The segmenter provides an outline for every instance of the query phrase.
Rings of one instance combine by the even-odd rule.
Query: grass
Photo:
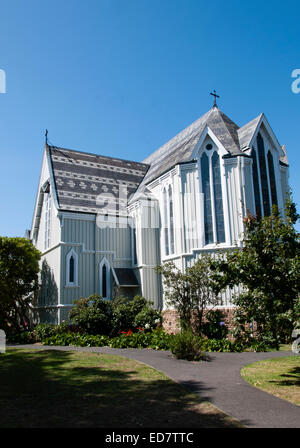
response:
[[[263,390],[280,398],[291,402],[299,406],[300,406],[300,356],[289,356],[287,357],[270,359],[266,361],[261,361],[250,364],[246,366],[241,370],[241,374],[244,379],[253,386]]]
[[[45,428],[86,427],[104,428],[115,427],[131,428],[156,427],[176,428],[180,427],[211,428],[223,428],[242,427],[238,422],[220,411],[211,404],[203,401],[197,396],[154,369],[135,361],[116,356],[95,353],[48,350],[35,351],[31,350],[10,349],[4,354],[0,354],[0,427],[4,428],[41,427]]]

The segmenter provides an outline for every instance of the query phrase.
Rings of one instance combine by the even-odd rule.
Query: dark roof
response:
[[[148,168],[146,164],[114,158],[92,154],[52,146],[48,146],[49,150],[59,206],[60,210],[94,213],[101,213],[105,204],[105,213],[114,212],[121,215],[126,213],[122,208],[123,200],[119,196],[122,189],[127,191],[127,195],[126,199],[135,192],[142,180]],[[99,198],[103,200],[102,204]]]
[[[119,286],[124,287],[138,287],[139,285],[133,269],[127,268],[114,268],[114,270],[118,280]]]
[[[149,183],[156,178],[178,163],[190,160],[194,149],[199,140],[204,129],[207,125],[211,129],[230,155],[236,155],[241,154],[237,130],[240,128],[222,112],[216,107],[213,108],[174,137],[143,161],[145,163],[151,165],[143,181],[143,184]]]
[[[178,164],[191,161],[196,146],[205,128],[209,127],[221,143],[227,152],[226,157],[233,157],[246,154],[242,151],[247,150],[263,114],[261,114],[241,128],[230,119],[217,107],[214,107],[158,149],[141,163],[82,152],[53,146],[48,146],[52,165],[58,201],[60,209],[65,210],[91,213],[116,214],[127,214],[125,207],[127,203],[119,199],[119,191],[123,188],[127,189],[127,195],[123,198],[133,201],[145,194],[145,186]],[[285,151],[283,150],[282,162],[287,163]],[[102,203],[96,202],[98,198],[104,199]]]

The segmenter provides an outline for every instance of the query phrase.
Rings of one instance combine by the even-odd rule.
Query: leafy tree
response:
[[[290,199],[286,206],[286,218],[281,217],[276,207],[274,207],[271,216],[259,219],[249,214],[244,221],[244,237],[242,249],[237,249],[213,261],[212,268],[215,272],[214,277],[220,288],[227,286],[241,285],[245,292],[234,299],[234,303],[237,307],[235,319],[240,329],[247,334],[247,329],[254,321],[258,338],[263,339],[268,338],[277,348],[280,340],[290,336],[294,324],[299,317],[300,263],[300,246],[299,233],[295,230],[294,226],[299,216],[296,212],[295,204]]]
[[[0,237],[0,328],[9,333],[28,329],[30,324],[29,311],[29,305],[32,299],[32,295],[36,291],[38,284],[39,261],[41,256],[40,252],[34,247],[30,241],[24,238],[16,238]]]
[[[187,269],[186,273],[182,273],[179,269],[177,269],[173,262],[168,262],[157,267],[156,271],[162,275],[165,288],[165,294],[167,303],[172,306],[177,310],[182,330],[187,331],[192,328],[196,333],[200,333],[203,323],[205,311],[208,307],[212,308],[219,303],[219,298],[215,291],[215,284],[211,276],[210,266],[213,259],[211,255],[207,254],[203,254],[196,262],[193,266]]]

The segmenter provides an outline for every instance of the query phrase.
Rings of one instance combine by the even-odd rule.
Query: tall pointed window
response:
[[[173,189],[171,184],[167,185],[169,186],[164,186],[162,195],[163,197],[163,230],[165,253],[166,256],[174,254],[175,250],[174,215]]]
[[[265,153],[264,142],[262,136],[258,133],[257,139],[257,143],[259,162],[260,171],[261,189],[262,193],[263,203],[264,216],[269,216],[270,214],[270,207],[269,192],[267,175],[266,164]]]
[[[259,183],[258,172],[257,161],[256,152],[254,148],[252,148],[252,154],[251,152],[252,162],[252,175],[254,194],[256,213],[257,217],[260,218],[261,216],[261,205],[260,192]]]
[[[218,153],[215,151],[208,156],[205,151],[201,158],[201,168],[202,190],[204,197],[204,222],[205,244],[220,243],[225,242],[225,236],[224,215],[221,176],[220,165],[220,161]]]
[[[270,183],[271,195],[272,205],[278,205],[277,200],[277,195],[276,184],[274,168],[273,157],[269,149],[267,159],[268,157],[268,163],[269,175]]]
[[[270,149],[266,155],[264,141],[262,135],[259,133],[257,137],[257,151],[253,146],[251,154],[253,164],[252,169],[254,194],[256,211],[257,216],[259,217],[263,215],[268,217],[271,213],[271,205],[278,205],[275,170],[274,169],[274,163],[273,156]]]
[[[223,208],[222,187],[221,182],[221,177],[219,155],[215,151],[212,157],[213,184],[214,195],[215,213],[215,221],[217,242],[221,243],[225,241],[224,215]]]
[[[44,245],[44,249],[46,250],[50,247],[51,235],[51,196],[50,192],[46,192],[48,193],[44,193],[44,197],[45,223]]]
[[[170,234],[170,254],[174,254],[174,221],[173,202],[173,193],[171,185],[170,184],[168,189],[169,203],[169,214]]]
[[[75,276],[75,272],[74,267],[75,269],[75,262],[73,254],[70,258],[69,265],[70,263],[69,270],[69,281],[70,283],[74,283]]]
[[[78,286],[78,256],[74,249],[71,249],[66,256],[66,286]]]
[[[133,246],[133,264],[136,265],[137,265],[137,246],[136,231],[136,227],[134,226],[132,230]]]
[[[168,219],[168,212],[167,193],[166,188],[164,188],[163,191],[163,204],[164,224],[164,239],[165,251],[165,255],[169,255],[169,238]]]
[[[202,191],[204,195],[204,220],[205,240],[205,244],[213,243],[213,227],[212,218],[211,195],[210,178],[209,159],[205,152],[201,159],[201,167],[202,187]]]
[[[99,267],[100,285],[100,294],[103,299],[110,299],[111,297],[111,271],[110,266],[106,258],[103,258],[101,262]]]

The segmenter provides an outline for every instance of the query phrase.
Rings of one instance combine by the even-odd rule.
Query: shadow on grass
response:
[[[49,350],[34,352],[14,350],[1,357],[0,372],[0,427],[100,427],[104,428],[115,427],[195,427],[199,428],[220,427],[236,427],[238,424],[208,404],[200,402],[199,398],[192,395],[185,389],[168,379],[162,378],[160,373],[153,371],[145,371],[146,367],[124,359],[115,360],[115,365],[108,356]]]
[[[273,383],[279,386],[295,386],[299,387],[300,385],[300,367],[294,367],[287,373],[281,375],[282,380],[278,381],[270,381],[270,383]]]

